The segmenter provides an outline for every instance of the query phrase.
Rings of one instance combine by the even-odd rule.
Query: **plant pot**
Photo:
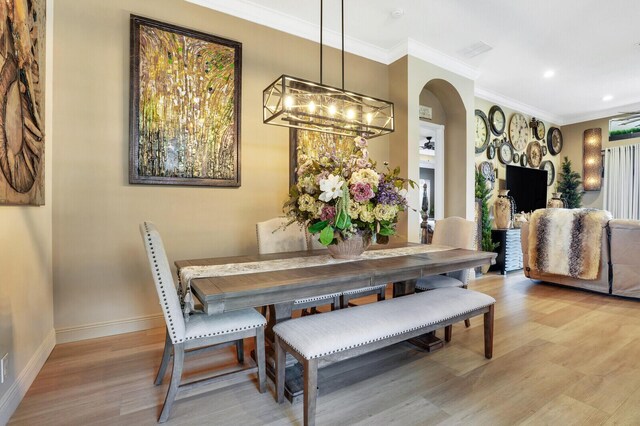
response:
[[[368,248],[371,243],[371,237],[367,235],[364,236],[360,235],[355,235],[345,240],[338,236],[336,244],[331,244],[326,247],[333,258],[340,259],[356,259],[360,257],[364,251]]]

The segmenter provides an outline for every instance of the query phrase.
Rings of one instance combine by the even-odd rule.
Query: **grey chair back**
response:
[[[173,344],[182,343],[185,339],[185,323],[175,284],[172,275],[171,269],[159,232],[153,223],[145,222],[140,225],[140,230],[151,269],[152,274],[169,335]]]
[[[307,242],[305,233],[303,228],[296,223],[290,225],[284,229],[281,227],[286,224],[288,220],[284,217],[278,217],[269,220],[257,223],[256,228],[258,248],[258,253],[263,254],[278,253],[296,251],[303,251],[307,250]]]

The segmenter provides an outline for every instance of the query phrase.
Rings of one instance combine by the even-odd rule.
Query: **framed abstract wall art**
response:
[[[0,1],[0,204],[27,205],[43,205],[45,201],[44,186],[45,162],[45,22],[45,0],[15,0],[11,1]]]
[[[289,185],[292,186],[297,182],[296,170],[300,163],[301,158],[307,157],[313,159],[318,159],[321,153],[328,152],[333,153],[339,157],[348,157],[352,152],[354,148],[354,137],[342,136],[293,128],[289,130],[290,150],[290,157],[289,166],[290,176]]]
[[[635,112],[631,113],[628,113],[610,120],[609,123],[609,141],[621,140],[640,137],[640,112]]]
[[[129,183],[240,187],[240,117],[242,44],[238,42],[132,15],[130,19],[130,55],[130,152]]]

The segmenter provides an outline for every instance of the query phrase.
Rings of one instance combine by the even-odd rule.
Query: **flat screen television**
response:
[[[529,212],[546,207],[547,199],[547,171],[543,170],[516,166],[506,165],[506,188],[515,201],[516,205],[516,212]]]

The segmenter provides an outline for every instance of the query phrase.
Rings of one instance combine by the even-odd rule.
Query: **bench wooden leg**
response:
[[[488,312],[484,313],[484,342],[485,356],[487,359],[491,359],[493,354],[493,340],[494,318],[494,305],[491,305]]]
[[[464,320],[466,328],[469,328],[470,326],[470,319],[465,319],[465,322]]]
[[[258,327],[256,330],[255,346],[255,350],[257,361],[258,374],[259,392],[264,394],[266,391],[266,369],[265,350],[265,346],[264,327]]]
[[[445,342],[449,342],[451,341],[452,333],[452,325],[449,325],[445,327]]]
[[[316,358],[311,360],[306,360],[303,367],[304,369],[304,426],[315,426],[316,401],[317,399],[318,369],[318,362]]]
[[[278,337],[276,336],[274,344],[275,346],[275,355],[276,367],[275,371],[276,397],[276,401],[280,403],[284,402],[285,372],[286,374],[286,353],[283,348],[279,343]]]

